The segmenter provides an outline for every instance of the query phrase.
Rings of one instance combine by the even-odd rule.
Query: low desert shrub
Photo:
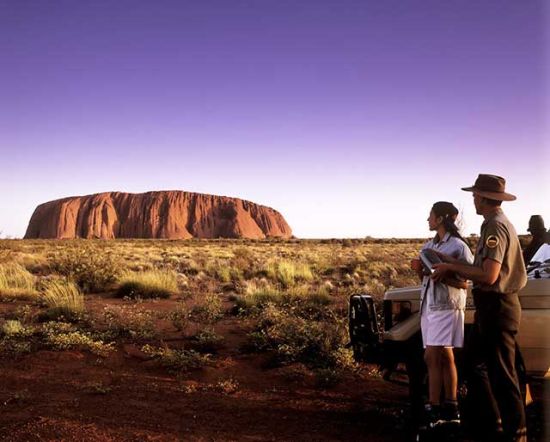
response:
[[[139,273],[130,272],[126,273],[120,278],[118,288],[116,292],[116,297],[121,297],[140,298],[144,299],[151,298],[167,298],[178,292],[177,273],[170,270],[152,270]]]
[[[127,338],[150,339],[156,337],[157,333],[155,326],[155,312],[148,310],[143,310],[134,304],[129,306],[109,306],[105,307],[101,315],[97,318],[98,323],[96,327],[103,330],[102,335],[109,339]]]
[[[30,305],[26,304],[27,305],[22,305],[16,308],[13,313],[13,319],[17,320],[24,324],[28,324],[33,322],[35,317],[33,310]]]
[[[162,366],[168,369],[168,370],[176,372],[202,368],[210,362],[210,355],[206,354],[201,354],[193,350],[177,349],[172,349],[168,347],[155,347],[147,344],[140,349],[147,355],[157,361]]]
[[[57,253],[51,257],[50,266],[53,271],[72,280],[86,293],[104,291],[109,289],[119,276],[121,265],[112,255],[97,247],[88,245],[83,245],[78,247],[72,247]]]
[[[230,395],[235,393],[239,390],[240,386],[239,382],[231,377],[227,379],[221,380],[214,385],[212,389],[217,392],[227,395]]]
[[[31,343],[27,338],[22,339],[19,337],[5,336],[0,339],[0,354],[4,355],[8,355],[16,357],[20,355],[26,354],[31,352],[32,348]]]
[[[256,330],[250,334],[252,348],[262,351],[271,351],[279,363],[301,362],[316,368],[332,368],[336,367],[347,368],[354,366],[352,355],[350,351],[344,348],[348,338],[344,322],[333,315],[332,318],[326,318],[322,321],[313,321],[294,315],[292,311],[288,311],[273,305],[268,305],[261,313]]]
[[[182,331],[186,329],[188,325],[189,321],[190,312],[189,311],[183,302],[179,302],[176,308],[168,313],[167,317],[171,322],[174,327],[177,331]]]
[[[223,309],[222,300],[220,296],[214,293],[210,293],[205,296],[201,303],[193,307],[191,313],[191,317],[194,322],[205,323],[213,323],[217,321],[222,318],[224,314]]]
[[[19,320],[6,320],[2,325],[0,332],[0,354],[14,356],[25,354],[31,351],[32,336],[34,335],[35,331],[34,327],[22,324]]]
[[[50,280],[45,284],[41,299],[43,303],[47,306],[46,316],[51,319],[55,319],[62,316],[67,319],[72,320],[77,319],[84,311],[84,297],[79,288],[74,282],[64,279]]]
[[[22,266],[19,263],[10,263],[0,264],[0,296],[7,298],[30,299],[37,299],[38,293],[35,288],[35,279],[33,275]]]
[[[224,340],[223,336],[218,335],[212,327],[206,327],[198,332],[193,338],[194,348],[199,351],[203,353],[212,353],[217,351]]]
[[[240,386],[239,382],[235,379],[230,377],[231,378],[223,379],[215,383],[199,384],[194,382],[183,385],[179,388],[186,394],[190,394],[200,392],[211,392],[220,393],[226,395],[231,395],[235,393],[239,390]]]
[[[104,357],[108,356],[114,349],[114,343],[106,343],[101,340],[95,338],[90,334],[77,329],[74,325],[68,323],[58,322],[49,322],[44,325],[42,329],[46,344],[52,348],[58,350],[62,350],[77,349],[90,352],[96,355]]]
[[[289,289],[288,294],[290,301],[288,304],[293,310],[294,314],[311,320],[315,319],[319,320],[327,316],[330,317],[332,313],[329,307],[332,303],[332,299],[330,295],[330,289],[326,286],[322,286],[315,288],[308,285],[301,285]]]
[[[34,329],[31,327],[23,325],[19,320],[6,320],[3,324],[1,330],[3,336],[7,336],[11,337],[15,336],[20,337],[26,337],[30,336],[34,333]]]

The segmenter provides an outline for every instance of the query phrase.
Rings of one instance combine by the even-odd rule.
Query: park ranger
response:
[[[471,335],[465,345],[470,385],[481,389],[486,402],[491,428],[486,436],[490,440],[526,441],[526,424],[524,407],[515,365],[516,349],[516,335],[519,328],[521,309],[517,293],[525,286],[527,279],[520,243],[514,228],[501,209],[501,201],[515,201],[515,196],[505,192],[505,178],[493,175],[480,174],[472,187],[462,188],[473,193],[474,203],[477,214],[484,216],[473,266],[453,261],[434,265],[435,270],[432,277],[436,280],[440,280],[449,272],[455,272],[473,282],[473,296],[476,309],[474,324]]]

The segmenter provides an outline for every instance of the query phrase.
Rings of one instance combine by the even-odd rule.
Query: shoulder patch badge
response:
[[[486,240],[487,241],[485,243],[487,247],[492,249],[497,247],[499,243],[499,241],[498,237],[494,235],[490,235]]]

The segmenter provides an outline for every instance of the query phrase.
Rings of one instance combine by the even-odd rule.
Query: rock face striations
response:
[[[289,238],[292,232],[282,215],[274,209],[236,198],[178,191],[158,191],[138,194],[111,192],[78,197],[70,197],[41,204],[34,210],[24,238],[100,238],[104,239],[125,238],[152,238],[175,239],[202,238],[244,238],[259,239],[269,237]]]

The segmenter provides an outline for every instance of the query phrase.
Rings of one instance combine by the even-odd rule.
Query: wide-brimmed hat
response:
[[[532,232],[537,232],[546,231],[544,221],[541,215],[532,215],[530,218],[529,222],[529,226],[527,230],[529,232],[534,233]]]
[[[470,191],[480,195],[480,196],[491,199],[501,201],[511,201],[516,200],[516,196],[505,192],[505,186],[506,182],[504,178],[499,176],[486,174],[479,174],[474,185],[470,187],[465,187],[461,189],[465,191]]]

